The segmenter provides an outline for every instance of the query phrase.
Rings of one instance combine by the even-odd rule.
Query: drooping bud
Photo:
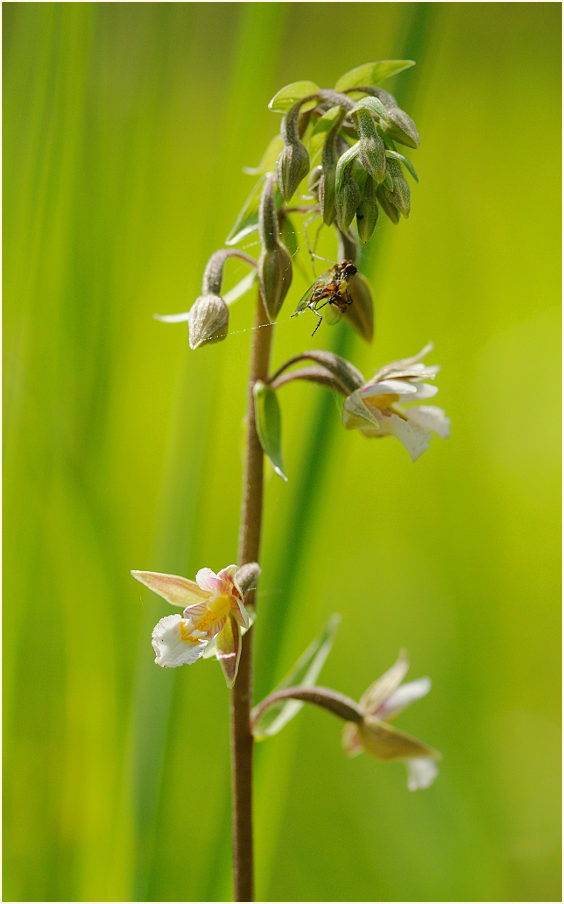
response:
[[[387,135],[402,144],[415,149],[419,147],[420,143],[420,137],[416,125],[406,112],[397,107],[387,109],[388,121],[382,124]]]
[[[348,305],[343,313],[343,318],[358,332],[360,336],[368,342],[372,341],[374,333],[374,315],[372,293],[369,281],[358,271],[347,283],[349,293],[353,300],[352,304]]]
[[[235,574],[235,581],[238,587],[244,596],[252,589],[254,589],[258,581],[261,571],[260,566],[255,562],[247,563],[239,568]]]
[[[393,201],[393,193],[383,186],[378,186],[377,193],[378,202],[386,215],[394,224],[398,224],[400,217],[400,213]]]
[[[389,196],[389,200],[399,211],[404,218],[408,218],[410,211],[410,189],[409,184],[403,175],[403,171],[400,162],[391,158],[388,162],[388,167],[393,183],[393,189]]]
[[[339,158],[336,170],[335,198],[337,221],[340,228],[346,232],[354,217],[361,198],[361,191],[353,176],[353,164],[359,152],[359,141]]]
[[[263,248],[258,263],[258,275],[260,288],[267,314],[271,322],[275,320],[278,314],[292,281],[292,260],[288,251],[280,242],[278,238],[279,224],[274,198],[275,176],[271,173],[266,178],[261,197],[259,209],[259,232]]]
[[[375,123],[370,112],[364,109],[359,109],[354,115],[360,137],[359,144],[358,159],[361,165],[377,184],[381,183],[385,177],[386,163],[385,146],[377,132]]]
[[[335,191],[336,187],[336,168],[339,155],[337,140],[341,126],[345,116],[345,111],[340,107],[337,115],[327,134],[322,153],[322,175],[320,183],[319,199],[322,207],[323,221],[326,225],[331,225],[335,219],[336,209]]]
[[[206,294],[198,297],[189,312],[188,319],[190,348],[194,350],[204,344],[209,344],[223,340],[228,335],[229,311],[225,302],[221,296],[213,294]]]
[[[308,180],[308,189],[311,194],[318,198],[320,194],[320,183],[323,172],[322,165],[318,165],[311,169]]]
[[[357,210],[356,217],[357,228],[359,236],[362,242],[367,242],[371,237],[374,231],[378,217],[378,206],[376,194],[376,187],[371,176],[368,176],[366,180],[361,201]]]
[[[301,103],[300,101],[291,108],[283,119],[281,125],[281,134],[285,145],[277,160],[277,168],[278,184],[283,197],[286,202],[290,200],[300,183],[308,173],[310,164],[309,155],[299,136],[299,118]]]
[[[258,268],[259,283],[267,314],[271,323],[275,320],[279,312],[285,297],[290,287],[292,279],[292,262],[290,254],[282,244],[278,244],[270,250],[264,249],[259,259]]]

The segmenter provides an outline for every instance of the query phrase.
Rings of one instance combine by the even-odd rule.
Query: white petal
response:
[[[427,677],[422,678],[402,685],[392,692],[378,709],[376,714],[381,718],[385,720],[393,718],[414,702],[426,695],[431,690],[431,680]]]
[[[450,435],[450,419],[447,417],[442,409],[436,406],[419,406],[416,408],[410,409],[409,414],[410,421],[417,423],[426,430],[431,430],[443,439],[447,439]]]
[[[375,714],[393,692],[399,687],[409,668],[409,661],[405,651],[401,650],[398,658],[394,665],[389,669],[367,689],[361,698],[359,704],[360,708],[369,713]]]
[[[177,615],[170,615],[161,619],[154,628],[152,635],[152,645],[156,654],[155,663],[163,667],[176,667],[185,664],[192,664],[203,655],[206,645],[205,641],[195,643],[186,639],[187,631],[182,629],[188,628],[188,622]]]
[[[358,391],[361,398],[376,398],[381,395],[414,396],[417,392],[417,386],[409,382],[400,380],[387,379],[382,381],[370,381]]]
[[[428,431],[415,422],[411,423],[411,409],[408,414],[409,422],[394,414],[388,419],[388,432],[397,437],[407,450],[414,462],[426,451],[429,446],[429,441],[430,437]]]
[[[407,768],[408,776],[407,782],[409,791],[427,788],[432,784],[438,773],[438,767],[435,760],[430,758],[415,758],[404,761]]]
[[[433,343],[429,342],[417,355],[408,358],[400,359],[389,364],[380,369],[375,376],[375,379],[383,377],[395,371],[400,372],[410,369],[429,353],[434,348]]]
[[[413,385],[416,390],[416,394],[410,398],[404,401],[418,401],[428,399],[433,397],[439,392],[438,387],[427,383],[418,383]]]
[[[209,598],[209,594],[203,590],[195,583],[181,576],[143,571],[131,571],[132,576],[173,605],[185,607]]]

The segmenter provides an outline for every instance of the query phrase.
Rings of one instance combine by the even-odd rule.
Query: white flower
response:
[[[365,715],[363,721],[358,723],[347,723],[343,730],[343,746],[350,756],[359,755],[364,749],[380,761],[404,760],[408,773],[408,790],[415,790],[428,787],[432,783],[438,772],[435,760],[441,756],[437,751],[420,741],[388,724],[391,720],[412,703],[426,695],[431,687],[431,680],[426,677],[401,685],[410,663],[402,651],[397,661],[387,672],[371,685],[359,701],[359,707]]]
[[[396,436],[405,447],[414,462],[428,447],[432,431],[445,440],[449,435],[450,422],[440,407],[423,405],[407,409],[402,408],[402,404],[422,401],[432,398],[439,390],[423,380],[436,378],[439,366],[427,366],[420,360],[433,348],[429,343],[417,356],[394,362],[382,368],[363,386],[353,391],[345,400],[343,412],[343,424],[348,429],[357,429],[365,435],[373,437]]]
[[[251,618],[243,603],[243,594],[235,579],[237,565],[231,565],[216,574],[209,568],[199,569],[194,582],[180,576],[140,571],[131,571],[134,577],[173,605],[184,608],[182,615],[169,615],[160,620],[153,631],[152,644],[156,654],[155,663],[163,667],[174,667],[194,663],[206,653],[206,648],[213,647],[213,651],[222,666],[228,686],[232,686],[236,678],[241,646],[241,629],[245,630],[251,625]]]

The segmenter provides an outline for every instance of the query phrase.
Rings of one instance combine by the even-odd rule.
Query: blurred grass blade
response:
[[[281,690],[299,685],[304,686],[314,686],[331,649],[337,629],[341,620],[339,614],[334,614],[329,620],[321,633],[308,647],[276,690]],[[260,717],[255,727],[254,734],[256,739],[260,740],[278,733],[300,710],[304,704],[300,701],[291,699],[277,702],[267,709]]]

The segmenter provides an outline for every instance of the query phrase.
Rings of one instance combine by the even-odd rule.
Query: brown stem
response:
[[[363,719],[363,713],[358,704],[350,698],[336,691],[323,687],[318,686],[312,687],[296,686],[274,692],[257,705],[252,714],[252,728],[254,728],[263,712],[275,703],[288,699],[293,699],[313,704],[326,709],[342,719],[353,722],[360,723]]]
[[[234,893],[235,901],[254,901],[252,810],[252,771],[253,739],[250,726],[250,718],[252,699],[252,629],[242,638],[242,649],[237,678],[231,696],[232,822]],[[253,331],[247,401],[247,439],[238,558],[239,564],[259,561],[263,498],[263,451],[256,431],[253,389],[256,380],[267,380],[273,328],[264,326],[268,321],[262,298],[259,292],[255,323],[255,327],[265,327]],[[255,591],[250,591],[246,598],[246,605],[255,606]]]

